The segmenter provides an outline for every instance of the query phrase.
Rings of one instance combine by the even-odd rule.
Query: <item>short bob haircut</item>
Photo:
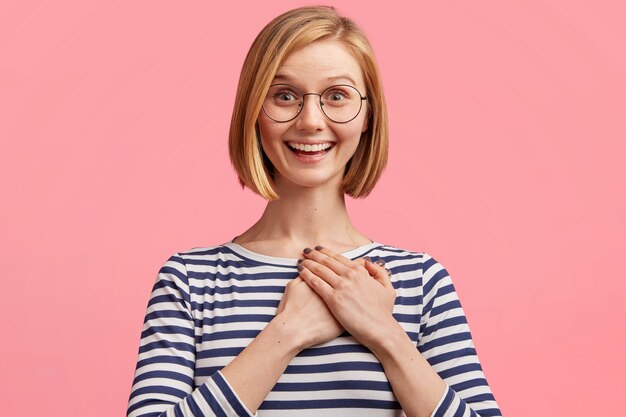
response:
[[[291,53],[315,41],[330,39],[341,41],[357,60],[363,72],[368,100],[368,128],[362,135],[355,153],[347,165],[342,183],[343,191],[354,198],[365,197],[371,192],[387,163],[388,147],[388,122],[386,105],[379,71],[372,48],[365,34],[352,20],[338,15],[333,7],[318,6],[293,9],[275,18],[258,34],[249,51],[242,67],[231,121],[229,137],[229,154],[242,186],[246,186],[269,201],[279,199],[273,183],[274,167],[262,150],[257,120],[267,93],[279,67]]]

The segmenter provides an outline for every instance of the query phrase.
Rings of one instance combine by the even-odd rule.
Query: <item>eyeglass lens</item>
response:
[[[319,94],[313,93],[304,94],[298,89],[290,85],[284,84],[275,84],[270,87],[263,105],[263,109],[267,116],[278,122],[286,122],[296,118],[303,107],[305,96],[319,96],[319,101],[321,109],[326,116],[331,120],[338,123],[345,123],[354,119],[359,114],[364,98],[355,87],[348,85],[338,85],[329,87]]]

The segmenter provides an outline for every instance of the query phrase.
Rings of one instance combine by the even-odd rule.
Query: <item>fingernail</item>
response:
[[[301,265],[298,265],[297,268],[298,271],[301,271],[305,268]]]
[[[306,254],[310,254],[308,253],[312,252],[312,249],[307,247],[308,248],[306,248],[302,251]]]
[[[375,263],[381,266],[385,265],[385,260],[381,258],[377,259],[374,263]]]
[[[366,261],[372,262],[372,261],[371,257],[367,256],[366,256],[362,259],[368,260]]]
[[[298,265],[299,264],[305,260],[302,258],[301,258],[297,260]]]
[[[390,269],[386,268],[385,269],[390,276],[392,274]]]
[[[324,249],[324,247],[320,245],[316,246],[315,245],[315,250],[319,250],[317,251]]]

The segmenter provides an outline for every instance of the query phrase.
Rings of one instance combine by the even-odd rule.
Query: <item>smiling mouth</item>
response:
[[[290,150],[297,155],[310,156],[315,156],[322,155],[327,153],[334,147],[334,143],[328,142],[312,144],[299,143],[295,142],[286,142],[287,145]]]

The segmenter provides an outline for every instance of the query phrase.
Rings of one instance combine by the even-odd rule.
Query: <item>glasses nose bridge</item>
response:
[[[323,104],[321,99],[323,94],[319,93],[302,93],[302,102],[297,114],[296,117],[300,116],[301,118],[305,106],[306,96],[318,96],[319,98],[317,101],[317,106],[315,106],[320,112],[321,110],[321,115],[324,119],[328,117],[325,112],[323,108]],[[309,115],[305,117],[309,117],[311,115]]]
[[[323,110],[323,104],[321,99],[322,95],[321,93],[303,93],[302,96],[302,105],[300,109],[301,110],[305,109],[304,108],[305,102],[305,97],[308,96],[312,95],[317,96],[319,97],[318,104],[320,109],[325,116],[325,112]]]

